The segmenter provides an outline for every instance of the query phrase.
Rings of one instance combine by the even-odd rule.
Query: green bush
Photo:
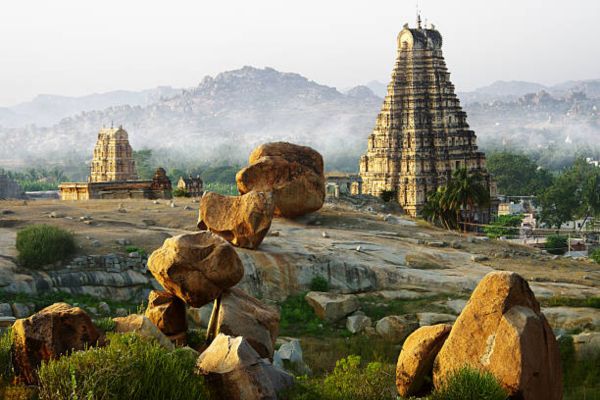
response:
[[[147,255],[147,251],[144,249],[134,246],[127,246],[125,249],[127,253],[131,253],[136,252],[138,253],[142,256],[146,256]]]
[[[395,365],[374,362],[362,365],[360,356],[351,355],[337,361],[334,371],[323,380],[301,377],[296,383],[295,387],[281,394],[280,398],[286,400],[381,400],[387,399],[392,400],[396,398],[395,375]]]
[[[14,373],[13,372],[11,354],[11,349],[13,341],[11,329],[7,329],[0,337],[0,380],[10,381]]]
[[[323,277],[319,275],[312,278],[310,285],[310,290],[313,291],[324,292],[328,292],[329,290],[329,284],[328,280]]]
[[[545,248],[550,254],[561,255],[565,254],[568,248],[568,237],[564,236],[556,234],[557,235],[551,235],[546,238]]]
[[[314,311],[306,301],[303,294],[288,297],[281,305],[280,318],[280,335],[301,336],[305,335],[314,336],[321,336],[325,334],[329,334],[333,332],[333,328],[325,321],[320,320],[316,315]]]
[[[429,400],[506,400],[508,397],[508,393],[491,373],[479,371],[468,367],[464,367],[449,376],[442,386],[436,389],[429,398]]]
[[[108,335],[109,343],[106,347],[89,349],[43,363],[39,370],[39,395],[41,400],[67,399],[94,400],[115,400],[119,399],[138,400],[162,400],[207,399],[208,395],[203,384],[203,378],[193,374],[196,356],[182,349],[171,352],[161,347],[154,341],[150,341],[133,334],[113,334]]]
[[[519,228],[521,225],[523,219],[523,215],[503,215],[498,217],[498,219],[489,225],[484,227],[484,231],[489,238],[496,239],[500,237],[507,236],[514,236],[519,234]]]
[[[595,262],[600,264],[600,247],[595,249],[590,253],[589,257]]]
[[[190,195],[187,190],[180,188],[176,188],[172,190],[172,193],[173,197],[190,197]]]
[[[116,327],[116,324],[113,319],[109,317],[104,317],[106,318],[101,318],[94,321],[95,326],[104,332],[114,332]]]
[[[16,247],[19,253],[18,260],[23,266],[35,268],[61,261],[70,256],[74,253],[76,248],[73,234],[57,227],[46,225],[33,225],[20,230],[17,234],[16,243]]]

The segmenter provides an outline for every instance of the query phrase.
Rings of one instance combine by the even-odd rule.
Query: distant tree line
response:
[[[6,175],[21,186],[24,191],[36,191],[57,190],[60,183],[68,181],[69,179],[63,170],[57,167],[49,168],[49,169],[41,167],[31,167],[33,168],[28,168],[23,171],[9,171],[0,168],[0,175]]]

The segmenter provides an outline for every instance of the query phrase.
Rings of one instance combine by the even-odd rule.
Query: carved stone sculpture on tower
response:
[[[491,195],[495,198],[495,186],[485,168],[485,155],[477,149],[475,133],[470,129],[451,82],[442,53],[442,35],[436,30],[422,28],[420,23],[416,29],[405,26],[398,36],[398,54],[382,109],[377,118],[375,127],[368,139],[368,151],[360,160],[360,174],[362,178],[362,193],[378,196],[384,191],[394,192],[398,201],[409,215],[418,216],[429,193],[446,184],[455,170],[465,168],[471,173],[480,173],[489,186]],[[480,210],[480,221],[488,220],[491,210]]]
[[[118,128],[102,128],[98,134],[98,139],[94,149],[93,159],[91,167],[90,182],[130,181],[138,179],[133,158],[133,152],[128,139],[128,134],[121,126]]]

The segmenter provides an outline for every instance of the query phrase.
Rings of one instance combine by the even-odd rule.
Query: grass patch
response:
[[[134,334],[109,334],[109,343],[106,347],[77,352],[42,364],[39,370],[40,385],[39,394],[41,400],[68,399],[104,399],[155,400],[170,399],[174,400],[207,399],[208,395],[203,382],[203,378],[194,374],[195,356],[184,350],[177,350],[170,352],[154,341],[149,341]]]
[[[600,348],[595,355],[580,359],[576,359],[572,336],[561,336],[559,340],[559,346],[563,373],[564,399],[567,400],[584,399],[591,400],[600,400]]]
[[[34,225],[25,228],[17,232],[16,245],[18,252],[18,261],[24,266],[30,268],[37,268],[63,260],[75,253],[76,246],[73,234],[55,226],[45,225]]]
[[[324,292],[328,292],[330,288],[329,289],[329,284],[328,280],[323,277],[319,275],[312,278],[310,285],[310,290],[313,291]]]
[[[0,303],[20,303],[29,304],[33,302],[36,312],[48,306],[58,302],[65,302],[71,305],[76,305],[83,308],[97,307],[99,302],[104,301],[110,306],[112,313],[118,308],[124,308],[130,313],[134,313],[139,306],[138,302],[114,301],[110,299],[102,300],[89,295],[78,295],[61,292],[47,292],[42,294],[32,295],[21,293],[7,293],[0,290]]]
[[[507,400],[508,394],[495,377],[491,373],[479,371],[468,367],[464,367],[448,377],[442,386],[438,388],[429,396],[428,400]]]
[[[550,298],[541,300],[542,305],[546,307],[557,307],[561,306],[576,307],[583,307],[600,308],[600,297],[576,298],[569,298],[556,296]]]
[[[116,327],[116,324],[111,317],[105,317],[105,318],[101,318],[93,321],[94,325],[104,332],[114,332]]]
[[[304,298],[305,294],[289,296],[285,301],[281,303],[280,322],[280,335],[285,336],[333,336],[342,334],[345,330],[337,329],[329,322],[320,320],[316,315],[313,310]]]
[[[147,251],[145,249],[134,246],[126,246],[125,249],[127,253],[132,253],[136,252],[141,255],[140,256],[144,257],[147,255]]]
[[[440,305],[434,303],[441,300],[447,299],[447,296],[441,295],[436,295],[418,299],[406,299],[384,300],[380,297],[374,296],[366,296],[359,299],[361,306],[361,310],[375,321],[390,315],[394,315],[413,314],[419,312],[436,312],[443,313],[448,312],[446,308]]]
[[[350,399],[371,400],[396,399],[395,376],[395,365],[377,362],[363,363],[360,356],[351,355],[338,361],[332,373],[324,378],[318,379],[299,379],[294,387],[280,395],[279,399],[290,400],[343,400]]]
[[[11,329],[5,330],[0,337],[0,380],[10,381],[14,375],[13,371],[11,355],[11,348],[13,343],[13,339]]]

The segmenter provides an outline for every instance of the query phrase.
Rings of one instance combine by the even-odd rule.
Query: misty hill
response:
[[[148,105],[126,105],[112,106],[102,110],[87,111],[65,118],[51,127],[31,127],[0,130],[0,139],[5,145],[0,148],[0,160],[32,160],[49,157],[59,160],[65,157],[89,159],[99,128],[110,123],[121,124],[127,129],[134,149],[150,148],[172,160],[241,162],[245,160],[253,147],[265,141],[286,140],[315,147],[324,154],[329,162],[339,167],[356,164],[356,158],[366,147],[366,138],[373,126],[375,117],[382,100],[366,88],[358,88],[345,95],[331,87],[318,84],[296,73],[282,73],[270,68],[261,69],[245,67],[238,70],[225,72],[213,77],[205,77],[198,86],[168,98],[162,98]]]
[[[118,105],[145,106],[164,98],[171,97],[180,92],[181,90],[168,87],[157,87],[157,88],[139,91],[132,91],[120,90],[77,97],[73,97],[43,94],[28,102],[21,103],[15,106],[0,108],[0,126],[7,127],[17,127],[32,124],[40,126],[49,126],[57,123],[62,119],[86,111],[99,110]]]
[[[244,163],[252,147],[267,141],[284,140],[312,146],[324,154],[329,169],[356,170],[359,158],[366,148],[366,140],[374,125],[383,100],[374,91],[386,87],[373,82],[341,92],[334,88],[316,83],[296,73],[283,73],[270,68],[261,69],[245,67],[204,78],[196,87],[185,90],[162,88],[133,93],[127,92],[87,96],[78,99],[59,97],[39,97],[18,109],[34,113],[39,108],[38,120],[67,112],[69,107],[80,110],[47,127],[29,125],[16,128],[0,128],[0,167],[11,168],[45,162],[80,164],[90,159],[98,130],[104,125],[121,124],[127,129],[134,149],[151,148],[155,153],[155,164],[171,166],[181,163]],[[525,82],[498,82],[468,94],[460,94],[470,124],[478,136],[480,146],[485,150],[507,146],[527,151],[536,151],[558,146],[559,151],[574,153],[580,146],[597,144],[600,133],[600,81],[576,81],[550,87]],[[14,110],[0,109],[0,119],[16,118]],[[109,106],[90,110],[95,101],[106,101]],[[124,105],[108,104],[126,100],[132,103]]]

